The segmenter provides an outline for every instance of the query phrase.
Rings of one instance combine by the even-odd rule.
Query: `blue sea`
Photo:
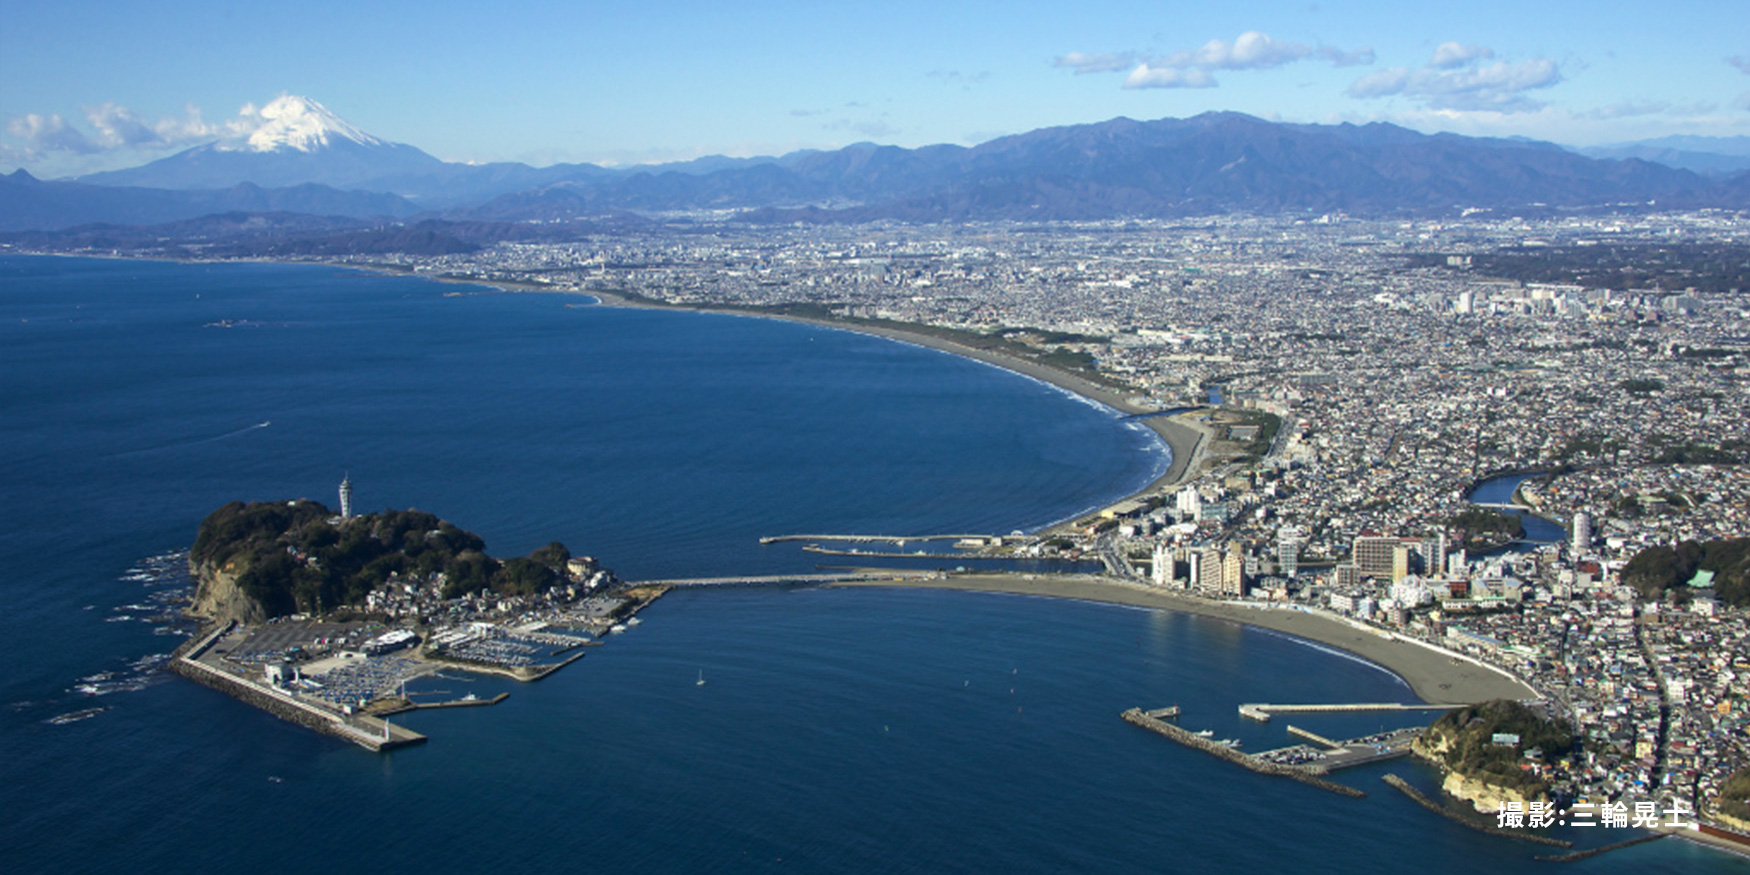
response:
[[[1354,800],[1242,771],[1121,722],[1124,708],[1182,705],[1183,721],[1259,750],[1291,743],[1282,725],[1243,722],[1239,702],[1413,700],[1401,680],[1372,664],[1281,635],[1176,613],[1026,597],[916,590],[751,587],[676,591],[650,607],[640,625],[539,684],[463,676],[426,681],[453,692],[512,693],[502,705],[404,716],[431,743],[379,756],[283,722],[155,668],[180,639],[157,621],[181,591],[180,558],[204,515],[227,501],[307,497],[335,504],[335,484],[350,474],[360,510],[418,506],[483,535],[495,556],[518,555],[556,539],[633,579],[811,572],[822,557],[758,538],[789,533],[1005,532],[1034,529],[1128,495],[1163,470],[1170,456],[1149,431],[1038,382],[934,351],[824,328],[741,317],[603,308],[575,295],[523,294],[317,266],[172,263],[0,256],[0,638],[11,655],[1,676],[0,865],[8,872],[611,871],[634,872],[1533,872],[1543,847],[1474,834],[1416,808],[1378,780],[1389,770],[1428,785],[1433,775],[1407,760],[1339,774],[1370,795]],[[1573,864],[1567,872],[1750,871],[1738,859],[1669,840]],[[1341,737],[1402,725],[1402,719],[1352,715],[1297,718],[1296,724]],[[1624,837],[1595,829],[1583,846]]]

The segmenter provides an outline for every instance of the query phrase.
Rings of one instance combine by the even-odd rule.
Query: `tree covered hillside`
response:
[[[190,555],[191,564],[199,571],[234,573],[239,590],[262,606],[269,617],[321,612],[363,603],[365,596],[394,577],[425,581],[443,574],[443,597],[452,598],[488,590],[507,595],[543,592],[559,580],[571,553],[556,541],[526,557],[500,562],[485,554],[481,537],[419,510],[395,510],[343,519],[319,502],[302,500],[286,502],[232,502],[211,513],[202,523]]]
[[[1715,572],[1713,586],[1720,602],[1739,607],[1750,606],[1750,537],[1701,542],[1685,541],[1674,547],[1666,546],[1651,547],[1640,552],[1623,567],[1620,578],[1646,599],[1659,599],[1668,591],[1682,587],[1699,571]]]

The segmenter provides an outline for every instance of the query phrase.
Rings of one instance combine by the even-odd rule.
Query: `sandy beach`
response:
[[[1148,586],[1092,575],[972,574],[933,579],[844,582],[834,586],[873,586],[946,589],[1063,598],[1173,610],[1264,628],[1338,648],[1383,666],[1403,678],[1421,700],[1433,704],[1468,704],[1495,698],[1534,698],[1537,694],[1527,686],[1492,668],[1369,628],[1359,628],[1334,617],[1287,608],[1261,608],[1195,598]]]

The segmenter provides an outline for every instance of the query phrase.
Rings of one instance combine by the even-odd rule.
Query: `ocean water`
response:
[[[1316,872],[1535,871],[1537,846],[1483,837],[1421,812],[1377,780],[1386,770],[1428,779],[1406,761],[1341,774],[1370,795],[1356,801],[1238,770],[1120,722],[1123,708],[1181,703],[1186,720],[1258,750],[1289,743],[1281,724],[1247,724],[1233,709],[1238,702],[1411,699],[1389,671],[1279,635],[1172,613],[1015,596],[885,589],[748,588],[674,592],[645,612],[645,623],[537,685],[461,676],[426,683],[511,698],[496,707],[407,715],[431,743],[380,757],[304,730],[152,668],[179,639],[147,621],[177,591],[176,558],[207,511],[229,500],[310,497],[334,504],[334,484],[350,473],[361,510],[419,506],[481,534],[496,555],[517,555],[556,538],[633,578],[811,571],[819,557],[756,539],[793,532],[976,532],[1034,528],[1122,496],[1159,473],[1168,457],[1150,433],[1033,381],[940,353],[832,330],[746,318],[605,309],[559,295],[521,295],[319,267],[0,257],[0,633],[12,655],[0,684],[7,755],[0,758],[0,863],[18,872],[179,872],[216,865],[263,873],[374,869],[395,871],[1234,872],[1273,867]],[[1575,864],[1573,871],[1743,871],[1734,859],[1672,841]],[[1374,715],[1296,720],[1328,736],[1398,725]]]

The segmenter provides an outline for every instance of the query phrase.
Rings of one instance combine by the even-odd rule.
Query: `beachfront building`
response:
[[[1300,543],[1302,536],[1300,530],[1292,526],[1286,526],[1279,530],[1276,547],[1278,572],[1281,576],[1292,579],[1297,574]]]
[[[1241,596],[1245,595],[1244,578],[1245,555],[1242,547],[1236,543],[1230,543],[1223,556],[1219,590],[1222,595]]]

